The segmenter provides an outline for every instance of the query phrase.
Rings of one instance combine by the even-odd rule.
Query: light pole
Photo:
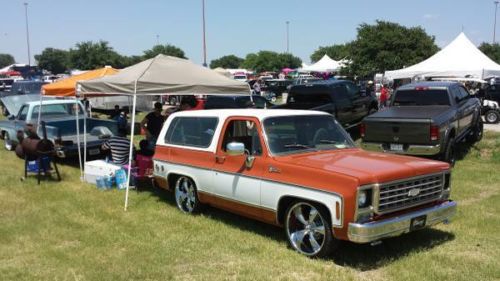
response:
[[[289,21],[286,21],[286,53],[289,53]]]
[[[202,12],[203,30],[203,66],[206,67],[207,67],[206,52],[206,40],[205,23],[205,0],[202,0]]]
[[[494,1],[495,7],[495,11],[494,24],[493,39],[493,44],[495,44],[496,28],[497,11],[497,9],[499,1]]]
[[[26,2],[24,2],[25,10],[26,29],[26,31],[27,46],[28,56],[28,65],[31,65],[30,45],[29,36],[28,19],[28,13],[27,11],[28,7],[28,3]]]
[[[156,45],[159,45],[159,35],[156,35]]]

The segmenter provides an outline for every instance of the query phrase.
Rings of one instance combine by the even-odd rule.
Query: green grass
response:
[[[281,229],[211,208],[196,216],[184,215],[177,210],[171,194],[161,191],[131,191],[129,211],[123,212],[124,191],[100,191],[91,185],[79,182],[79,170],[73,166],[61,165],[63,182],[44,181],[38,186],[34,177],[21,181],[23,162],[10,152],[0,150],[0,280],[235,280],[492,280],[500,280],[500,134],[487,133],[482,142],[475,146],[457,164],[452,173],[452,196],[459,204],[458,214],[451,224],[438,226],[388,240],[377,246],[344,243],[330,259],[310,259],[296,253],[287,246],[285,235]]]

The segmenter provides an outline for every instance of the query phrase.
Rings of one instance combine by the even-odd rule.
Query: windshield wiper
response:
[[[299,144],[295,143],[296,144],[287,144],[283,146],[286,148],[301,148],[308,149],[312,149],[314,148],[303,144]]]

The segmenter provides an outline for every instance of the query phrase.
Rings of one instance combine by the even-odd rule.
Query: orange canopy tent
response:
[[[84,81],[88,80],[102,77],[115,74],[119,71],[111,67],[102,68],[90,71],[61,80],[54,83],[44,85],[42,88],[42,94],[48,96],[55,96],[66,97],[75,96],[75,90],[77,81]]]

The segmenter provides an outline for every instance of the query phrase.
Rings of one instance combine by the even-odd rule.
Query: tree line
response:
[[[354,40],[346,43],[319,47],[309,56],[312,62],[318,61],[325,54],[336,60],[345,60],[349,62],[339,73],[351,76],[369,77],[376,73],[380,73],[389,70],[398,69],[412,65],[426,59],[436,53],[439,49],[435,42],[435,37],[428,35],[422,27],[406,27],[396,23],[378,20],[373,24],[362,23],[357,29],[357,35]],[[153,57],[159,54],[163,54],[187,59],[183,50],[171,44],[153,46],[150,50],[145,50],[141,56],[125,56],[118,53],[105,41],[92,42],[92,41],[77,43],[74,48],[66,50],[47,48],[35,56],[38,66],[54,73],[62,73],[72,69],[93,69],[109,65],[118,68],[123,68]],[[289,53],[283,53],[264,50],[255,53],[251,53],[242,58],[235,55],[228,55],[212,60],[209,68],[245,68],[254,70],[258,72],[267,71],[278,71],[285,67],[296,68],[301,66],[301,59]],[[479,49],[497,63],[500,63],[500,44],[481,43]],[[0,67],[14,63],[14,58],[8,54],[0,54]]]

